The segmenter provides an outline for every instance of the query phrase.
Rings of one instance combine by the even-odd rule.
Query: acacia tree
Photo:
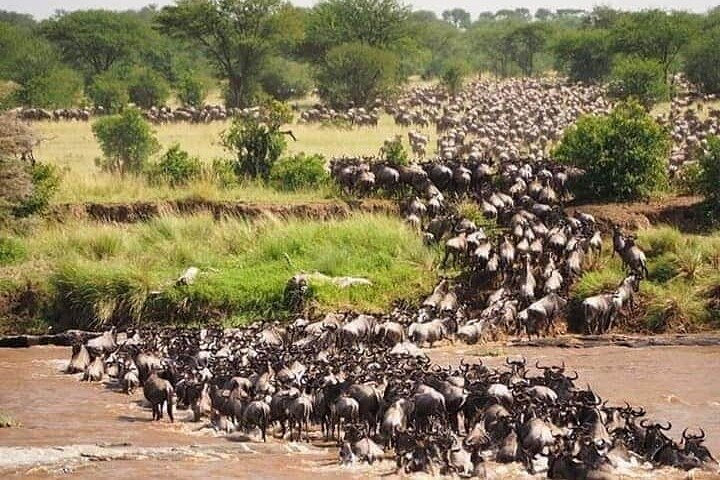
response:
[[[712,29],[693,43],[685,57],[685,66],[684,70],[687,75],[689,80],[701,86],[705,92],[712,93],[716,93],[720,92],[720,26]]]
[[[90,77],[107,71],[122,62],[126,62],[136,54],[141,48],[145,37],[143,25],[138,19],[128,14],[101,10],[82,10],[73,12],[61,12],[41,25],[41,33],[58,47],[65,61],[84,72]]]
[[[467,29],[471,24],[471,17],[470,13],[465,10],[461,8],[454,8],[452,9],[443,11],[442,16],[443,20],[453,25],[457,28],[462,28]]]
[[[541,23],[529,23],[520,26],[513,31],[510,36],[516,45],[514,58],[524,75],[528,76],[532,76],[534,71],[534,61],[537,54],[542,51],[546,43],[547,35],[547,30],[545,25]]]
[[[571,80],[585,82],[600,81],[609,73],[612,61],[612,55],[610,51],[610,43],[608,31],[602,29],[570,30],[557,39],[553,48],[556,55],[556,63],[558,68],[568,75]]]
[[[344,43],[357,42],[379,48],[390,48],[406,36],[407,32],[407,21],[411,10],[396,0],[324,0],[315,6],[308,21],[306,35],[309,48],[309,54],[316,58],[322,58],[327,51]]]
[[[687,45],[693,33],[693,22],[690,14],[679,12],[668,13],[661,10],[649,10],[621,15],[613,28],[614,44],[616,52],[657,60],[661,65],[666,80],[672,67],[680,53]]]
[[[156,19],[161,31],[173,37],[186,40],[200,48],[215,67],[219,76],[228,81],[226,103],[233,107],[246,105],[252,100],[253,88],[266,58],[271,53],[276,37],[280,32],[280,26],[276,17],[283,4],[280,0],[178,0],[176,5],[163,8]]]
[[[397,84],[397,57],[388,51],[353,41],[334,48],[328,52],[324,62],[318,70],[317,79],[321,97],[331,104],[339,107],[356,106],[364,106],[372,102],[377,98],[390,93]]]

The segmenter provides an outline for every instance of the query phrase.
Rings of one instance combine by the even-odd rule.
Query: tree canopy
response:
[[[231,106],[247,105],[253,98],[253,88],[263,62],[272,50],[273,39],[280,34],[281,28],[276,17],[282,6],[280,0],[179,0],[176,5],[164,7],[156,19],[161,31],[171,36],[187,40],[204,52],[215,67],[219,76],[228,82],[227,86],[226,103]]]

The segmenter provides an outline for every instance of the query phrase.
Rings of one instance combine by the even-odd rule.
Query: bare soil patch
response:
[[[617,203],[598,203],[571,205],[566,208],[567,214],[572,214],[576,209],[593,215],[598,223],[601,230],[606,232],[611,230],[613,224],[618,224],[622,229],[634,230],[647,228],[652,225],[663,224],[674,225],[683,232],[692,233],[702,232],[707,228],[706,221],[701,208],[702,196],[678,196],[643,202]]]

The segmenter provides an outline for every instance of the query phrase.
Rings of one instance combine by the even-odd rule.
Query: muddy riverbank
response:
[[[70,348],[42,346],[25,349],[0,349],[0,377],[5,381],[0,393],[0,411],[11,416],[22,425],[18,428],[0,429],[0,478],[156,478],[162,476],[177,478],[308,478],[370,478],[394,472],[392,461],[385,461],[381,465],[350,468],[338,466],[336,447],[316,441],[310,446],[273,439],[264,444],[251,437],[235,434],[227,438],[218,436],[202,425],[186,421],[189,413],[180,410],[176,424],[150,422],[150,412],[143,405],[141,392],[128,397],[102,385],[82,383],[74,376],[63,375],[61,371],[70,355]],[[532,362],[536,359],[544,363],[565,361],[568,368],[579,372],[581,385],[588,383],[612,403],[626,401],[644,406],[651,418],[672,421],[675,436],[686,426],[702,425],[707,433],[707,446],[714,452],[720,452],[720,383],[716,380],[720,365],[720,346],[657,346],[641,348],[610,346],[582,349],[548,347],[448,346],[428,351],[431,358],[438,363],[458,362],[462,357],[495,365],[504,362],[505,355],[526,355]],[[686,478],[686,472],[663,470],[642,473],[628,478]],[[525,474],[506,466],[493,466],[500,478],[529,478]],[[698,473],[694,478],[719,478],[712,474]]]

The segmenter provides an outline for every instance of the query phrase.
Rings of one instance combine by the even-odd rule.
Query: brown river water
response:
[[[21,427],[0,429],[0,478],[46,479],[50,478],[109,479],[157,478],[163,476],[179,479],[212,478],[294,479],[371,478],[394,476],[394,463],[389,460],[373,466],[342,467],[337,463],[337,448],[326,443],[314,442],[310,445],[271,439],[265,445],[253,437],[219,436],[201,424],[187,421],[188,411],[178,411],[175,424],[151,421],[151,412],[142,405],[142,392],[129,397],[102,385],[79,382],[77,377],[60,373],[70,357],[70,349],[61,347],[34,347],[29,349],[0,349],[0,411],[20,423]],[[582,349],[542,348],[489,348],[481,346],[447,346],[428,351],[431,357],[437,363],[456,363],[462,358],[482,361],[490,366],[503,363],[506,355],[525,355],[531,364],[538,360],[543,364],[565,362],[569,370],[577,370],[580,376],[578,385],[590,384],[595,391],[613,404],[625,401],[645,407],[651,419],[673,422],[673,434],[678,436],[685,426],[702,426],[707,434],[707,445],[714,454],[720,453],[720,346],[635,347],[606,346]],[[667,469],[650,471],[640,469],[620,478],[688,478],[688,474]],[[497,478],[533,478],[513,466],[493,466]],[[718,474],[693,472],[692,478],[720,478]]]

